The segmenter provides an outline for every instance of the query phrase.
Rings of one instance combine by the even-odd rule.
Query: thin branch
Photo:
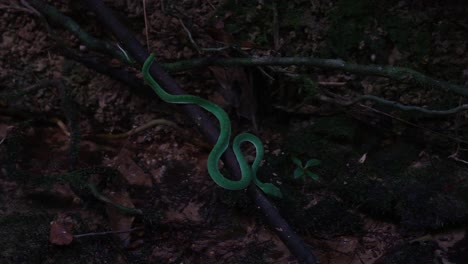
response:
[[[122,212],[126,214],[133,215],[141,215],[143,214],[141,210],[134,208],[123,206],[111,200],[105,196],[100,193],[97,188],[94,184],[88,184],[88,187],[95,198],[116,208]]]
[[[412,111],[422,113],[428,115],[439,115],[439,116],[456,114],[457,113],[468,109],[468,104],[464,104],[457,107],[445,110],[432,110],[425,108],[417,106],[410,105],[406,105],[379,97],[371,95],[363,95],[351,100],[342,100],[332,99],[333,102],[345,106],[350,106],[362,101],[368,100],[376,102],[379,104],[389,106],[405,111]],[[320,99],[324,101],[328,100],[327,96],[322,96]]]
[[[31,12],[39,16],[41,15],[40,12],[39,12],[34,8],[31,6],[27,0],[22,0],[20,1],[22,5],[26,7],[27,9],[31,10]]]
[[[457,148],[455,152],[447,157],[449,158],[462,163],[468,165],[468,161],[464,160],[459,158],[459,151],[462,150],[463,150],[460,146],[460,144],[457,144]]]
[[[147,49],[148,53],[150,51],[149,36],[149,25],[147,17],[146,4],[146,0],[142,0],[143,4],[144,19],[145,25],[145,31],[146,39]]]
[[[367,109],[376,113],[387,116],[393,119],[413,127],[424,130],[432,134],[440,136],[454,141],[455,142],[468,144],[468,141],[466,141],[461,138],[455,137],[441,133],[425,127],[420,126],[408,121],[390,114],[383,111],[381,111],[363,104],[358,104],[359,106]],[[322,95],[317,98],[325,102],[332,103],[339,105],[343,105],[341,101],[324,95]]]
[[[143,230],[143,228],[133,228],[133,229],[117,231],[112,231],[94,232],[88,233],[76,235],[72,236],[76,239],[77,238],[102,235],[115,234],[130,233],[136,231]]]
[[[140,126],[132,129],[126,132],[117,134],[100,134],[96,135],[96,137],[106,139],[117,139],[126,138],[150,128],[160,125],[164,125],[172,127],[180,131],[182,130],[175,124],[175,123],[168,120],[162,119],[155,119]]]
[[[33,9],[30,9],[26,7],[22,7],[18,5],[13,3],[9,3],[8,5],[2,4],[0,4],[0,10],[7,10],[12,11],[23,12],[33,14],[39,15],[36,13],[35,13]]]
[[[183,18],[178,17],[178,19],[181,25],[188,36],[190,41],[195,49],[196,49],[199,54],[202,54],[202,52],[197,44],[193,38],[191,33],[189,29],[187,28],[182,19]]]
[[[204,58],[178,61],[173,63],[168,63],[164,64],[164,68],[170,71],[180,71],[190,69],[215,65],[222,66],[288,66],[292,65],[309,66],[328,69],[345,71],[356,74],[380,76],[407,83],[420,86],[424,88],[432,88],[444,91],[449,91],[464,96],[468,96],[468,88],[461,85],[457,85],[441,80],[434,79],[414,70],[406,68],[389,66],[375,65],[364,65],[348,63],[339,59],[325,59],[306,57],[260,57],[258,58]]]

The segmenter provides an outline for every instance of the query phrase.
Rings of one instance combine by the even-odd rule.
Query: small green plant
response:
[[[319,176],[316,174],[312,173],[309,169],[314,166],[321,164],[321,161],[316,159],[310,159],[303,165],[302,161],[296,157],[291,158],[293,162],[297,166],[293,174],[294,179],[304,179],[306,175],[310,177],[314,180],[317,181],[319,180]]]

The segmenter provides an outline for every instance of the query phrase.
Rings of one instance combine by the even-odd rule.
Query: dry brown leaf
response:
[[[49,240],[51,244],[58,245],[69,245],[73,240],[73,236],[72,232],[73,224],[72,222],[66,219],[59,219],[55,221],[52,221],[50,225],[50,229]]]
[[[117,209],[111,205],[107,205],[106,210],[112,231],[127,231],[131,229],[133,222],[135,218],[132,216],[123,214]],[[121,191],[119,192],[108,192],[105,194],[109,199],[118,204],[130,208],[134,208],[134,205],[127,191]],[[126,247],[130,244],[130,233],[121,233],[117,234],[123,246]]]
[[[203,222],[203,218],[200,213],[200,209],[202,208],[203,204],[200,203],[190,202],[182,209],[168,210],[165,215],[164,220],[165,221],[172,223],[174,222],[179,223],[188,223],[186,222],[195,223],[199,223]]]
[[[128,150],[124,148],[120,151],[120,153],[115,161],[114,165],[127,181],[131,185],[145,187],[151,187],[152,185],[151,177],[144,172],[132,159],[133,153]]]

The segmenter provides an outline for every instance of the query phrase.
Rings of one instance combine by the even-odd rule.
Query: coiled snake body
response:
[[[241,179],[236,181],[224,177],[219,170],[218,163],[222,155],[228,147],[231,134],[231,125],[229,117],[225,111],[217,105],[209,101],[199,97],[191,95],[173,95],[166,92],[150,75],[149,70],[154,60],[154,54],[151,54],[146,60],[142,69],[144,79],[162,100],[169,103],[180,104],[195,104],[205,109],[214,115],[218,120],[220,124],[220,134],[215,144],[208,157],[207,165],[208,173],[215,183],[223,188],[231,190],[240,190],[245,188],[253,181],[264,193],[277,197],[282,197],[281,191],[274,185],[270,183],[263,183],[257,179],[256,174],[264,154],[264,149],[261,140],[255,135],[248,133],[241,133],[234,138],[232,146],[241,170]],[[244,142],[249,142],[255,146],[256,150],[256,156],[251,168],[248,164],[239,146]]]

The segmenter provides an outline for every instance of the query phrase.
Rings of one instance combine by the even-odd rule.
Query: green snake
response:
[[[230,190],[241,190],[247,188],[252,181],[266,194],[276,197],[281,198],[282,194],[278,187],[270,183],[264,183],[257,179],[256,174],[264,154],[264,149],[261,140],[255,135],[248,133],[242,133],[236,136],[233,141],[232,147],[241,171],[241,179],[236,181],[224,177],[219,170],[218,163],[222,155],[228,147],[231,134],[231,123],[228,115],[221,107],[209,101],[199,97],[191,95],[173,95],[166,92],[150,75],[149,70],[154,60],[153,52],[145,61],[142,69],[143,77],[150,86],[163,101],[176,104],[195,104],[203,108],[213,114],[218,120],[220,124],[220,133],[216,143],[208,156],[207,165],[207,169],[210,176],[214,182],[223,188]],[[249,142],[255,146],[256,150],[256,156],[251,168],[248,164],[242,152],[240,147],[243,142]]]

